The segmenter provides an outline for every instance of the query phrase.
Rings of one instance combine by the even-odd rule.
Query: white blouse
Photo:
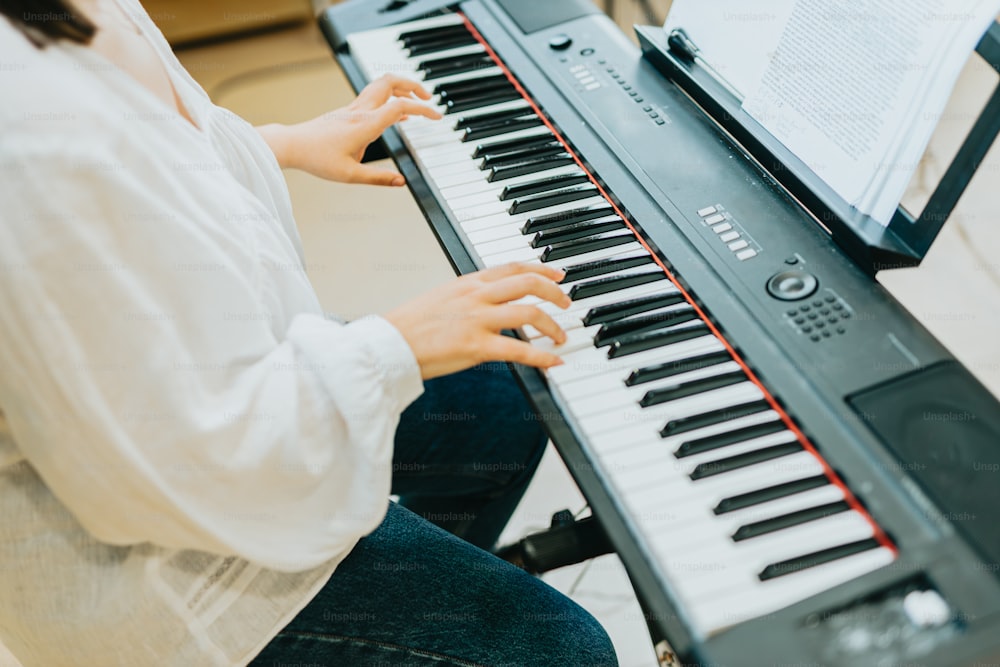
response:
[[[269,148],[247,123],[213,103],[186,72],[136,0],[119,0],[158,50],[197,129],[98,53],[68,42],[37,49],[0,17],[0,638],[27,667],[67,665],[241,665],[247,663],[315,594],[354,545],[383,519],[389,493],[393,436],[400,412],[423,391],[419,368],[402,335],[382,318],[369,317],[345,326],[325,317],[307,277],[283,176]]]

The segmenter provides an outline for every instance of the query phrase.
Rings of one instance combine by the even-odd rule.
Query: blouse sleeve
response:
[[[402,335],[386,321],[374,316],[345,325],[324,318],[318,309],[275,315],[257,251],[263,237],[239,230],[249,215],[263,215],[251,196],[215,171],[156,167],[163,162],[111,149],[74,155],[53,144],[6,160],[0,191],[4,207],[0,229],[0,403],[21,451],[52,491],[98,540],[117,545],[142,543],[240,556],[274,570],[301,571],[343,554],[382,520],[390,491],[393,439],[400,412],[423,391],[419,368]],[[316,299],[302,276],[303,304]],[[181,176],[204,187],[188,187]]]

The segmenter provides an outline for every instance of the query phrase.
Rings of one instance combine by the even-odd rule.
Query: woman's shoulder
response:
[[[38,47],[4,17],[0,17],[0,97],[4,102],[0,109],[0,143],[6,152],[39,144],[56,147],[69,136],[73,137],[72,146],[83,146],[100,141],[105,142],[116,133],[120,123],[116,121],[115,113],[96,81],[95,73],[102,67],[101,60],[89,54],[85,48],[53,43]]]

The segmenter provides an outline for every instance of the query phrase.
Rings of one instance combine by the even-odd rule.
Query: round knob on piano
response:
[[[775,298],[786,301],[793,301],[806,298],[813,294],[818,287],[818,281],[813,275],[800,270],[788,270],[774,275],[767,283],[767,290]]]
[[[565,33],[561,33],[554,36],[549,40],[549,45],[552,50],[563,51],[567,49],[572,45],[573,41],[571,37]]]

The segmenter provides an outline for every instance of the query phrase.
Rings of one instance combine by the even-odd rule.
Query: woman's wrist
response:
[[[291,126],[276,123],[266,124],[255,128],[271,149],[282,169],[294,168],[296,164],[293,135]]]

